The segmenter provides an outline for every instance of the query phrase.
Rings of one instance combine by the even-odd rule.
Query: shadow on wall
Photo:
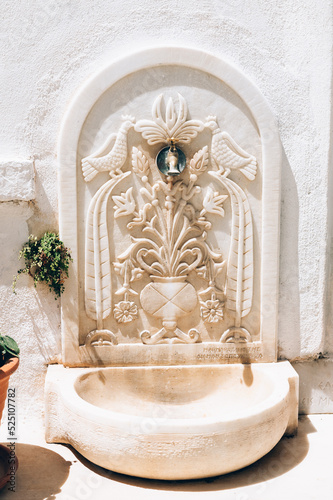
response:
[[[299,203],[296,182],[283,147],[282,148],[281,194],[281,226],[280,249],[280,280],[279,287],[280,291],[279,302],[279,320],[278,329],[279,335],[278,339],[279,347],[278,357],[290,359],[299,355],[301,346],[300,333],[300,309],[299,276],[298,234],[299,230]]]
[[[315,428],[307,417],[303,417],[299,434],[292,438],[283,438],[274,448],[270,453],[250,466],[232,473],[215,477],[203,479],[184,481],[164,481],[144,479],[120,474],[109,471],[91,463],[83,457],[74,449],[70,445],[66,445],[73,453],[81,463],[91,470],[95,474],[116,482],[143,489],[192,492],[217,491],[229,490],[253,485],[257,485],[256,495],[265,491],[266,486],[265,482],[275,478],[284,474],[295,467],[305,459],[309,449],[309,442],[306,434],[316,432]],[[112,484],[110,483],[110,493],[112,490]],[[103,488],[103,492],[108,488]]]
[[[44,289],[42,293],[35,294],[35,300],[31,300],[30,307],[26,306],[27,317],[28,315],[33,328],[32,330],[36,338],[40,352],[44,359],[45,364],[61,363],[61,345],[60,322],[60,315],[57,310],[56,310],[49,306],[52,299],[54,303],[54,298],[49,291]],[[56,307],[59,307],[60,300],[59,299]]]
[[[16,499],[33,500],[53,500],[61,490],[62,486],[66,481],[69,475],[71,463],[65,460],[61,455],[43,447],[17,443],[15,452],[18,459],[19,464],[15,480],[15,492],[8,490],[8,486],[4,487],[0,494],[2,500]]]

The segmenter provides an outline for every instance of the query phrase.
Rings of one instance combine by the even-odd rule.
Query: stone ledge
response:
[[[33,215],[34,211],[34,201],[10,201],[4,202],[0,201],[0,218],[22,218],[27,220]]]
[[[299,376],[299,414],[333,413],[333,359],[327,359],[323,358],[318,360],[299,362],[293,362],[292,365],[298,374]]]

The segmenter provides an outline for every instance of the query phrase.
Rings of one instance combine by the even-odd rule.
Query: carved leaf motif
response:
[[[213,276],[216,277],[223,271],[224,267],[226,262],[224,261],[216,263],[214,261],[212,268],[213,266]]]
[[[223,202],[227,199],[228,195],[221,195],[217,192],[213,192],[212,188],[208,187],[206,194],[203,200],[203,205],[204,209],[202,212],[202,216],[204,211],[205,212],[214,214],[219,215],[222,217],[224,216]]]
[[[232,209],[232,223],[231,240],[227,267],[226,302],[227,308],[235,313],[235,325],[240,326],[242,318],[249,314],[252,306],[253,288],[253,229],[251,209],[246,195],[242,189],[234,182],[228,178],[221,177],[217,172],[210,172],[227,190],[230,196]]]
[[[185,123],[178,128],[178,130],[176,130],[172,136],[177,140],[177,142],[185,144],[189,144],[193,138],[194,139],[197,136],[198,132],[202,131],[204,126],[199,120],[190,120]]]
[[[113,196],[112,198],[115,204],[114,208],[115,212],[114,217],[117,218],[123,216],[130,215],[134,212],[136,207],[136,203],[133,197],[133,186],[119,196]]]
[[[131,270],[131,275],[130,282],[136,281],[141,279],[144,273],[141,268],[136,267]]]
[[[252,304],[253,286],[253,237],[252,216],[248,200],[243,190],[235,183],[229,179],[226,179],[226,183],[229,189],[233,207],[232,226],[231,242],[227,270],[227,287],[226,292],[228,309],[235,312],[236,320],[244,317],[250,312]]]
[[[166,108],[166,124],[168,129],[170,130],[174,127],[176,123],[177,117],[176,111],[172,100],[170,97]],[[185,117],[181,116],[181,120]],[[186,120],[186,115],[185,118]]]
[[[153,105],[152,114],[153,120],[140,120],[135,126],[135,130],[141,133],[142,137],[146,139],[149,145],[153,145],[161,143],[168,143],[172,137],[178,142],[189,144],[192,139],[196,137],[199,132],[203,130],[204,126],[203,122],[196,120],[192,120],[186,121],[187,115],[187,107],[185,99],[178,93],[179,110],[177,111],[171,98],[169,99],[166,107],[165,118],[163,116],[162,110],[163,94],[159,94]]]
[[[86,264],[85,275],[85,302],[86,312],[89,317],[97,321],[99,329],[103,319],[107,318],[110,314],[112,305],[111,294],[111,271],[109,242],[107,226],[107,205],[109,197],[113,189],[119,182],[131,173],[127,172],[116,178],[112,179],[104,184],[95,194],[90,203],[88,210],[86,229],[86,256],[85,260]]]
[[[203,277],[201,278],[207,279],[208,277],[208,272],[207,267],[206,265],[202,265],[204,266],[197,267],[196,271],[198,276]]]
[[[134,147],[132,149],[132,163],[133,171],[137,174],[141,176],[148,175],[149,168],[149,164],[148,160],[144,154],[138,148]]]
[[[195,154],[191,160],[189,169],[191,173],[196,174],[198,175],[202,173],[207,169],[209,157],[208,148],[208,146],[204,146],[204,148],[203,148],[196,153]]]
[[[125,264],[123,263],[118,262],[114,262],[113,264],[115,271],[118,275],[123,277],[125,273]]]

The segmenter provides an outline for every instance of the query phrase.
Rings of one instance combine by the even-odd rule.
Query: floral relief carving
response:
[[[212,325],[224,321],[224,307],[235,321],[221,336],[220,342],[251,341],[251,335],[242,325],[242,319],[251,311],[253,291],[253,235],[251,210],[245,191],[228,176],[234,171],[239,170],[249,182],[255,179],[257,168],[256,158],[245,151],[225,132],[221,131],[216,117],[210,116],[203,122],[199,120],[187,120],[188,111],[185,99],[178,93],[178,105],[170,98],[163,109],[164,96],[160,94],[153,104],[152,120],[144,119],[137,121],[131,117],[125,117],[118,133],[110,136],[100,150],[82,160],[82,170],[85,181],[89,182],[101,171],[109,171],[111,179],[101,186],[94,196],[89,206],[86,233],[86,314],[97,322],[97,331],[104,331],[103,321],[112,314],[118,324],[128,324],[139,319],[139,307],[149,316],[161,321],[161,328],[154,334],[147,330],[140,333],[143,344],[174,342],[192,343],[200,341],[200,332],[194,328],[184,333],[178,326],[179,319],[190,314],[199,305],[201,321]],[[139,144],[132,147],[130,156],[127,147],[127,134],[132,127],[150,146],[176,143],[188,145],[205,129],[211,130],[211,142],[198,149],[187,161],[187,175],[176,176],[165,175],[156,179],[154,159]],[[107,204],[112,197],[114,219],[127,218],[126,226],[131,238],[129,247],[115,258],[111,266],[107,217]],[[214,250],[207,239],[215,216],[224,218],[226,202],[231,208],[231,229],[229,254],[225,258],[220,250]],[[135,189],[133,184],[126,190],[114,194],[117,185],[134,175],[141,186]],[[193,272],[207,284],[203,290],[196,290],[188,278]],[[132,284],[145,276],[151,280],[139,293]],[[201,176],[208,173],[214,186],[203,187],[199,181]],[[112,290],[111,274],[114,269],[121,282],[116,290]],[[113,294],[121,300],[112,306]]]
[[[214,300],[200,301],[201,309],[201,315],[204,321],[211,323],[219,322],[219,321],[223,320],[223,302],[222,302],[217,299]]]
[[[163,94],[160,94],[153,104],[152,113],[153,120],[141,120],[136,123],[135,130],[141,133],[143,138],[146,139],[149,145],[164,143],[168,144],[172,137],[177,143],[189,144],[204,127],[204,123],[198,120],[187,120],[188,109],[185,99],[178,93],[178,99],[179,107],[177,112],[172,98],[169,98],[164,117],[162,110]]]
[[[220,195],[219,192],[215,192],[209,187],[206,192],[206,194],[203,200],[203,208],[200,214],[202,216],[208,213],[219,215],[223,217],[224,215],[223,203],[228,197],[228,195]]]
[[[115,204],[114,209],[115,210],[114,217],[116,218],[124,216],[133,214],[135,210],[136,206],[135,201],[133,197],[133,188],[131,187],[124,193],[119,196],[113,196],[112,198]]]
[[[134,302],[128,301],[122,301],[118,303],[117,303],[114,308],[114,316],[118,323],[125,323],[130,322],[137,318],[138,310],[138,309]]]

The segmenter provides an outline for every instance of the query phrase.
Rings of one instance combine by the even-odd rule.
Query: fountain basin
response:
[[[227,473],[249,465],[268,453],[278,442],[284,434],[293,434],[297,429],[298,378],[296,373],[288,362],[264,364],[249,364],[129,367],[67,368],[60,366],[49,366],[46,387],[46,438],[48,442],[70,443],[86,458],[103,467],[120,473],[149,478],[171,480],[202,478]]]

